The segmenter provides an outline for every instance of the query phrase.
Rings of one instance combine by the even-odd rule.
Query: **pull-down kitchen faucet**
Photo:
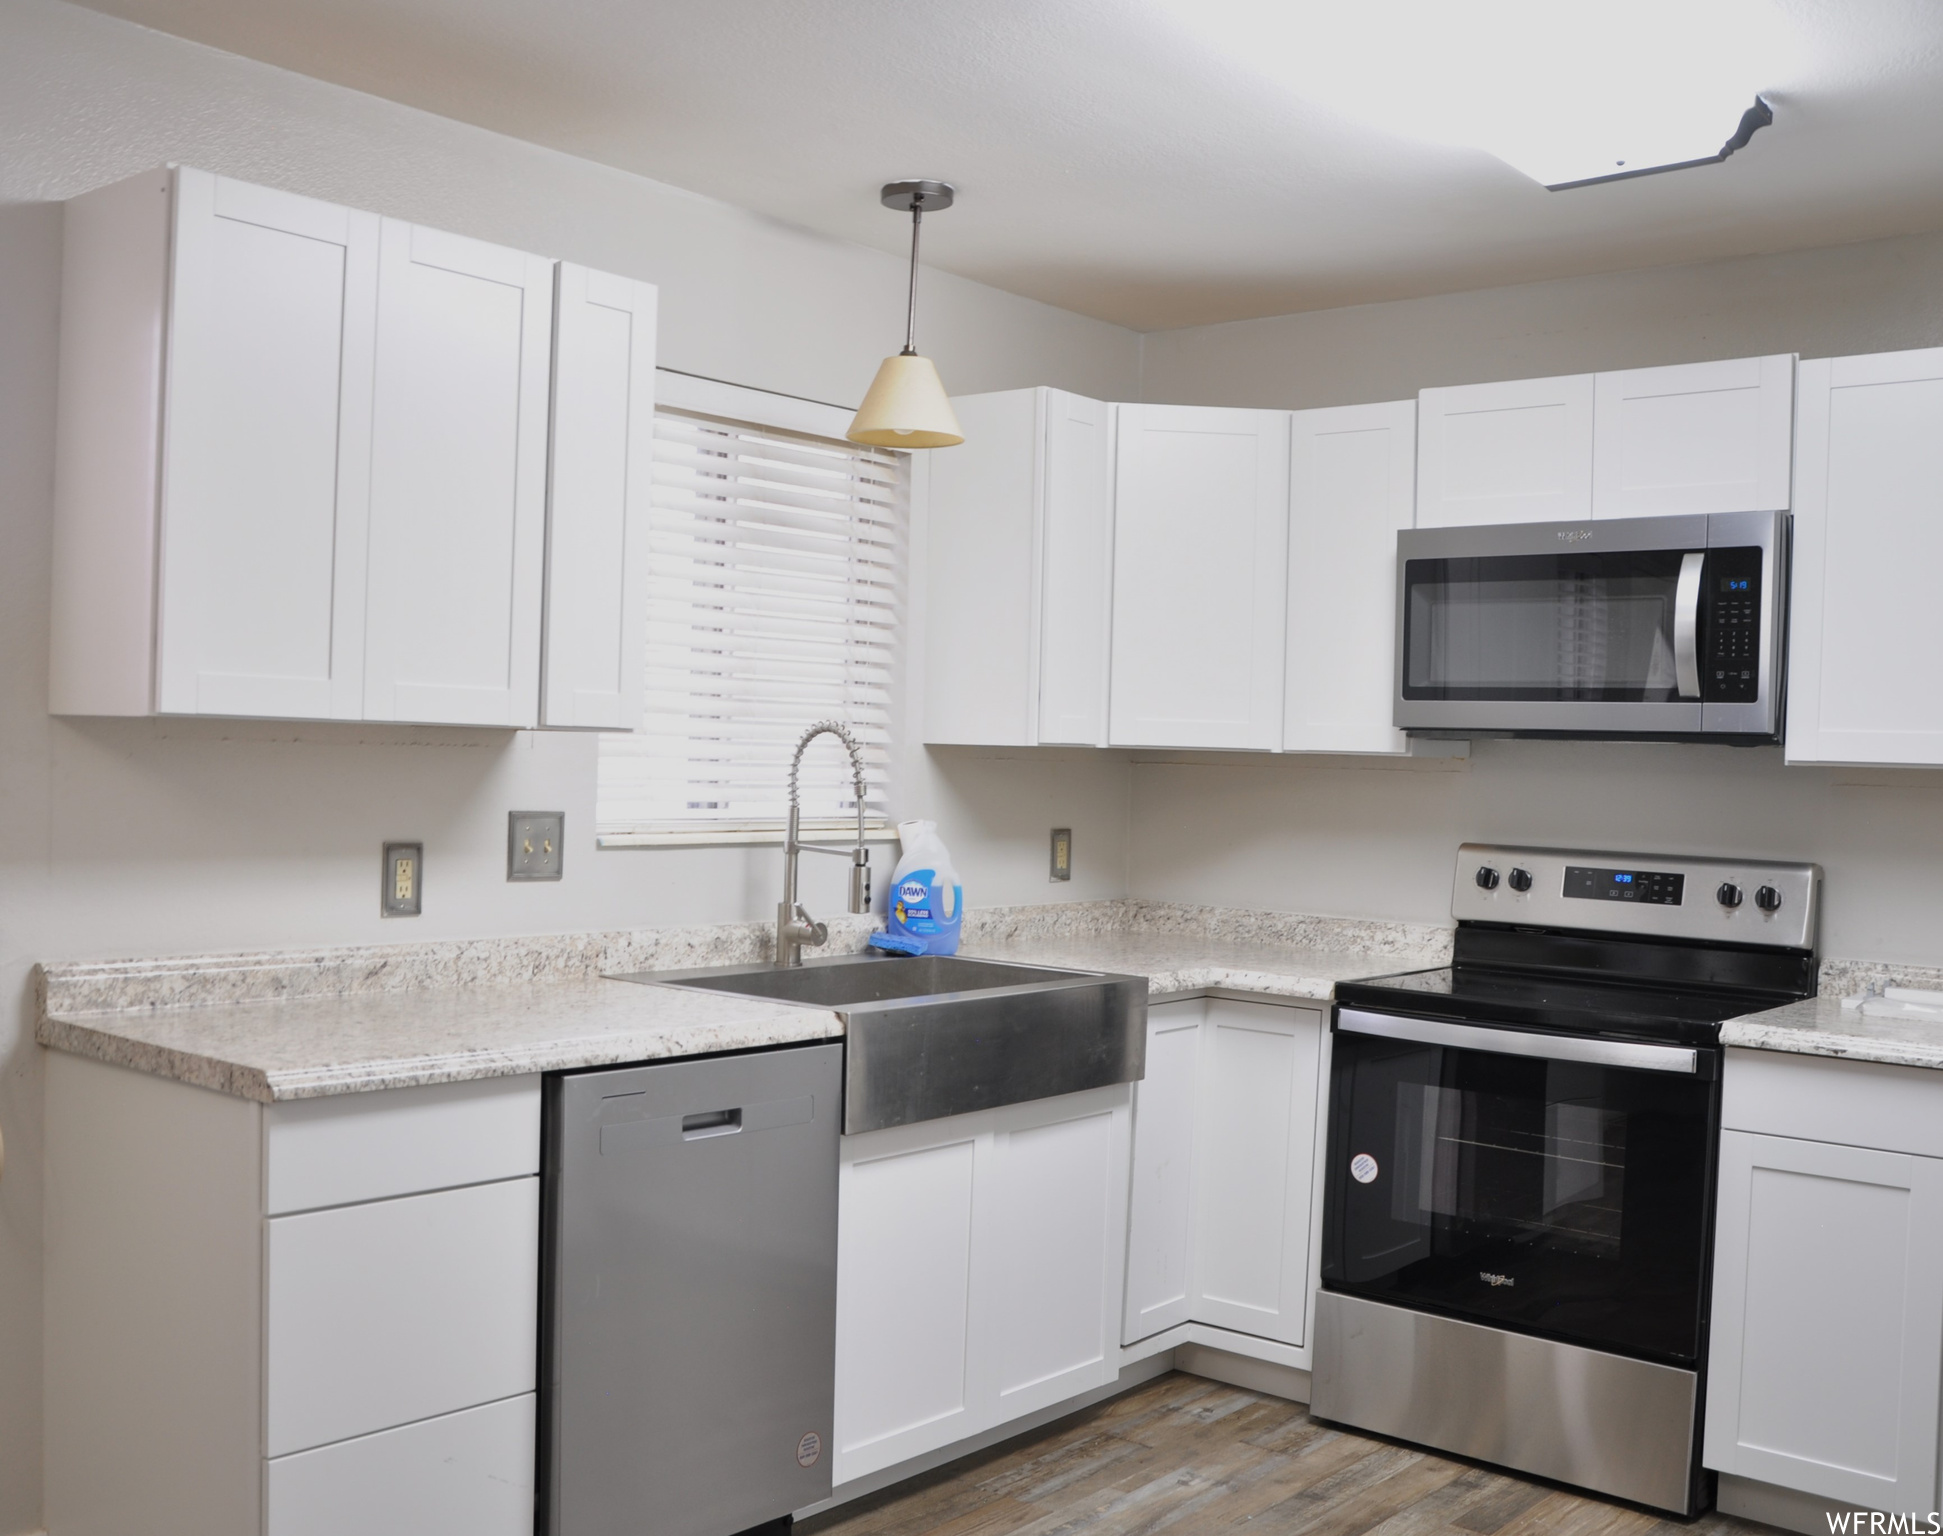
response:
[[[857,815],[856,843],[847,853],[850,859],[849,910],[853,915],[869,912],[871,900],[870,854],[864,844],[865,782],[861,747],[847,726],[838,720],[823,720],[812,725],[800,736],[791,762],[788,779],[789,808],[784,849],[782,899],[778,906],[775,964],[779,969],[801,965],[803,946],[819,946],[828,941],[827,925],[812,919],[797,899],[798,854],[806,851],[843,856],[847,851],[838,847],[802,843],[799,838],[800,806],[798,778],[801,761],[808,746],[819,734],[832,734],[842,741],[850,755]]]

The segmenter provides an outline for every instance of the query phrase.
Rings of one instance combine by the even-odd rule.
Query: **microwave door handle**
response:
[[[1705,552],[1688,552],[1683,557],[1676,591],[1674,625],[1674,654],[1678,695],[1684,699],[1700,699],[1701,693],[1698,648],[1698,623]]]

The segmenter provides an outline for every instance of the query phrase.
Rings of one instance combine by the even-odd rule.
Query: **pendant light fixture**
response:
[[[953,186],[933,179],[892,182],[881,189],[883,205],[912,215],[912,230],[906,342],[902,352],[883,361],[846,435],[850,441],[876,446],[903,449],[947,447],[963,443],[963,434],[933,362],[915,351],[915,307],[921,215],[951,207],[955,196]]]

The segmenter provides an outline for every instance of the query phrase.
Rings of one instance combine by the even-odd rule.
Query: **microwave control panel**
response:
[[[1704,657],[1701,680],[1703,701],[1756,702],[1760,694],[1762,613],[1762,552],[1757,546],[1709,550],[1704,569],[1703,612]]]

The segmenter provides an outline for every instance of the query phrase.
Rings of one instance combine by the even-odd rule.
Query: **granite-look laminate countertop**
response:
[[[768,950],[764,925],[742,924],[622,934],[43,966],[39,1039],[44,1045],[263,1102],[617,1063],[842,1036],[842,1019],[832,1011],[605,980],[609,975],[761,960]],[[1434,927],[1123,901],[968,911],[962,953],[970,956],[1147,976],[1152,996],[1222,990],[1325,1001],[1339,980],[1447,963],[1450,933]],[[860,950],[870,924],[853,918],[832,924],[831,954]]]
[[[1825,991],[1823,995],[1727,1021],[1722,1027],[1722,1041],[1725,1046],[1937,1069],[1943,1067],[1943,1018],[1936,1011],[1898,1010],[1878,997],[1870,999],[1867,1009],[1844,1007],[1842,997]]]

